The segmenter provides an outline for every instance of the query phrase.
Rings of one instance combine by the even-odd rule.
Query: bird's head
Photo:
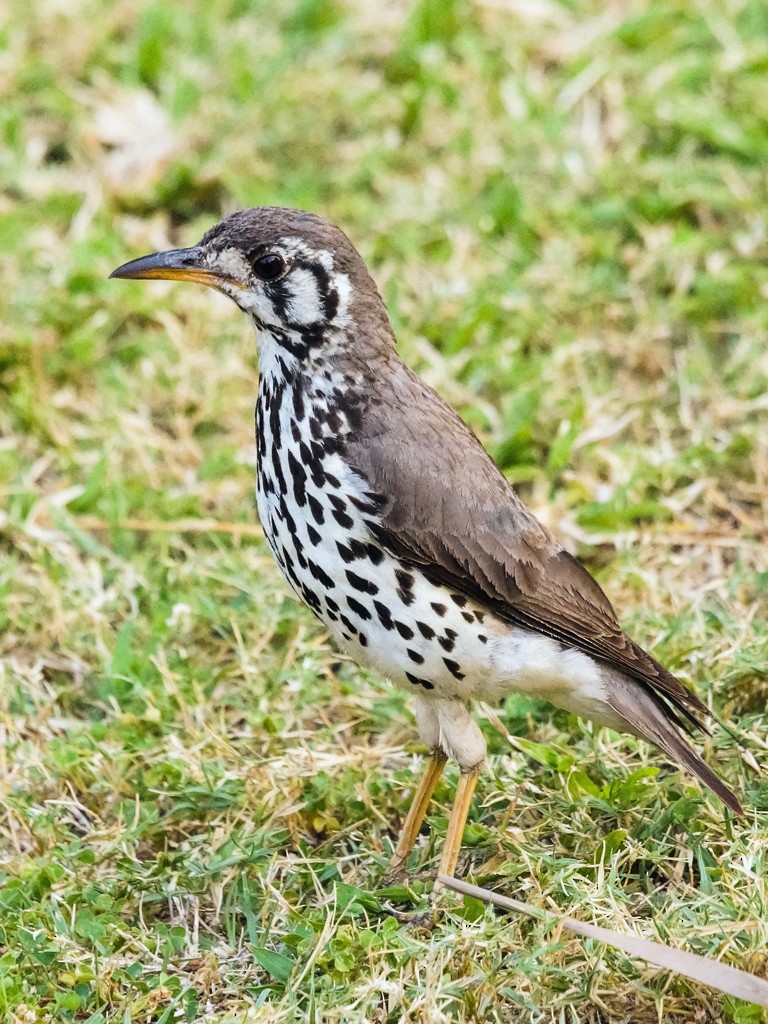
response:
[[[250,208],[230,215],[208,231],[196,246],[147,255],[118,267],[110,276],[116,278],[185,280],[213,287],[232,298],[254,321],[258,330],[297,358],[303,358],[346,331],[354,323],[356,336],[365,335],[365,323],[371,312],[383,310],[383,304],[361,257],[343,232],[323,218],[307,212],[277,207]]]

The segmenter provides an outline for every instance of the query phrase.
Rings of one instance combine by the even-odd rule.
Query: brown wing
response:
[[[386,496],[379,540],[406,562],[417,565],[429,578],[489,607],[504,620],[539,632],[603,661],[642,682],[699,728],[703,727],[694,713],[708,713],[702,702],[622,631],[611,604],[592,577],[527,510],[474,436],[448,405],[401,364],[394,364],[385,385],[389,393],[381,394],[381,378],[376,399],[361,410],[361,429],[347,451],[347,459],[377,495]]]

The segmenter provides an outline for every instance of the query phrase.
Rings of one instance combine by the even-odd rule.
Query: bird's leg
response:
[[[449,821],[449,825],[437,874],[453,876],[455,872],[465,825],[472,798],[482,766],[482,762],[471,769],[462,769],[459,779]],[[423,928],[429,930],[433,929],[439,919],[439,911],[433,905],[433,909],[427,913],[423,913],[395,915],[398,921],[410,928]],[[436,769],[428,768],[420,784],[417,797],[426,789],[425,781],[431,770],[435,772],[435,783],[442,770],[446,759],[444,754]],[[433,899],[441,894],[445,885],[436,879],[432,892]],[[414,799],[408,818],[410,819],[419,799]],[[433,755],[434,760],[439,760],[439,751]],[[423,808],[427,809],[428,795]],[[407,856],[407,850],[401,863],[402,865]],[[429,790],[430,795],[434,785],[434,781]],[[419,822],[424,818],[422,812]],[[403,836],[407,833],[404,827]],[[418,826],[414,835],[418,833]]]
[[[446,754],[441,749],[435,749],[427,761],[426,767],[413,798],[389,865],[384,877],[385,885],[402,878],[406,862],[417,838],[435,787],[441,776],[447,760]]]
[[[469,769],[463,769],[460,775],[450,816],[448,829],[442,852],[438,873],[453,877],[457,864],[464,830],[472,798],[482,766],[481,764]],[[434,891],[437,892],[442,887],[440,883],[436,881]]]

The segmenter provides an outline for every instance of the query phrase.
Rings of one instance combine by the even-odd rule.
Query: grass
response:
[[[528,700],[510,698],[498,714],[511,742],[485,721],[492,757],[472,809],[462,869],[475,880],[567,914],[709,954],[766,975],[768,786],[759,769],[766,753],[768,442],[767,400],[768,13],[758,0],[588,3],[436,0],[384,5],[317,0],[170,4],[156,0],[11,1],[1,28],[0,283],[5,298],[0,333],[0,1014],[15,1024],[50,1022],[546,1022],[759,1022],[761,1011],[540,925],[453,901],[431,935],[401,926],[385,909],[391,899],[424,908],[454,777],[440,785],[415,862],[411,894],[376,889],[409,797],[420,754],[404,699],[337,655],[313,617],[289,598],[254,523],[252,412],[258,370],[250,328],[222,299],[192,288],[107,282],[112,267],[147,251],[192,242],[226,211],[258,202],[309,207],[345,226],[384,290],[405,358],[458,407],[529,502],[598,576],[634,635],[698,691],[743,740],[741,747],[719,729],[702,747],[749,806],[743,823],[644,746]]]

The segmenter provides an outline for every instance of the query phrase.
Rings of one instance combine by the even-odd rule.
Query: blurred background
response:
[[[745,754],[718,729],[706,755],[755,808],[768,810],[768,790],[754,770],[765,755],[768,432],[767,298],[768,8],[758,0],[563,2],[548,0],[423,0],[419,2],[62,0],[6,1],[0,20],[0,722],[0,1005],[17,1020],[189,1019],[328,1020],[658,1020],[692,1019],[759,1020],[750,1010],[642,974],[624,959],[585,954],[577,939],[555,943],[541,926],[501,925],[468,903],[475,939],[454,924],[422,943],[366,902],[405,808],[417,750],[403,700],[336,655],[310,614],[291,601],[260,536],[253,502],[256,351],[249,325],[221,296],[189,287],[107,281],[114,266],[149,251],[193,243],[222,215],[249,204],[300,206],[323,214],[347,231],[369,264],[389,307],[403,356],[467,418],[529,504],[598,575],[626,626],[748,738]],[[716,928],[698,947],[764,971],[765,924],[738,931],[764,896],[766,819],[730,832],[717,805],[639,745],[522,698],[507,703],[486,730],[495,757],[467,834],[477,878],[514,880],[519,895],[627,929],[637,913],[664,919],[682,943],[707,906],[733,938],[731,951]],[[445,830],[443,804],[430,817],[434,836]],[[320,896],[346,884],[331,913]]]

